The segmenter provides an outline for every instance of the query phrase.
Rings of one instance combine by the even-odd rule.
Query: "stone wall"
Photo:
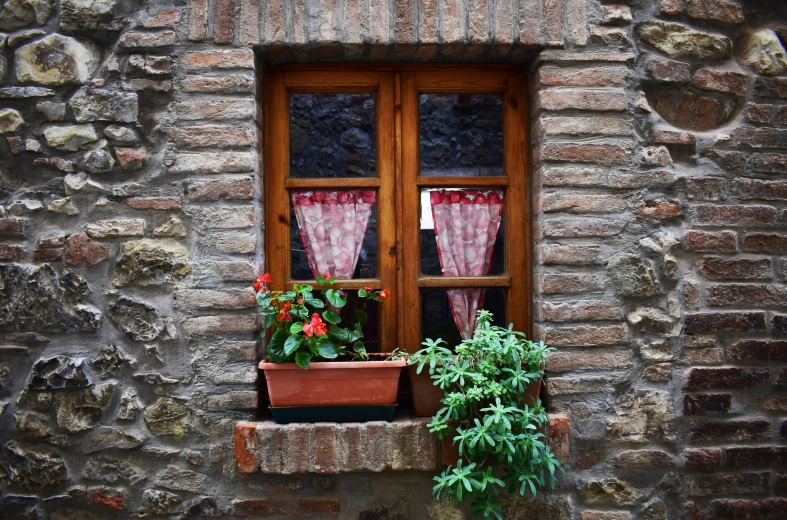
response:
[[[430,502],[431,472],[392,470],[423,467],[406,456],[415,438],[392,433],[391,471],[275,474],[235,445],[234,426],[257,417],[257,327],[249,284],[263,260],[257,89],[264,63],[303,60],[517,62],[530,73],[536,336],[559,348],[550,363],[545,397],[552,412],[563,414],[561,455],[568,464],[558,489],[533,502],[507,498],[506,518],[551,519],[784,518],[787,512],[787,349],[787,232],[787,63],[785,55],[787,8],[774,1],[676,0],[613,2],[590,0],[437,1],[135,0],[3,0],[0,15],[0,439],[0,517],[57,519],[204,516],[248,517],[469,518],[468,511]],[[294,446],[318,433],[292,427],[254,436]],[[348,439],[349,431],[323,428],[320,439]]]

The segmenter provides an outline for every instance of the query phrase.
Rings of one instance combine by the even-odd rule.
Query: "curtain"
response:
[[[375,191],[293,191],[292,196],[294,210],[309,264],[315,278],[327,273],[331,277],[339,279],[352,279],[359,256],[363,240],[376,198]]]
[[[430,192],[430,198],[439,259],[443,276],[482,276],[489,274],[493,252],[502,214],[502,190],[435,190]],[[447,293],[454,319],[461,335],[465,340],[473,336],[476,312],[482,307],[485,289],[465,288],[467,289],[449,289]]]

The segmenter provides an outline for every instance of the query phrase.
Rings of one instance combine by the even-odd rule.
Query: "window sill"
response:
[[[334,474],[352,472],[413,471],[437,471],[443,467],[444,458],[442,444],[428,429],[429,418],[403,417],[390,422],[344,423],[297,423],[282,425],[269,421],[236,423],[234,431],[236,464],[240,473],[288,474],[311,473]],[[550,415],[551,425],[549,434],[550,444],[558,459],[564,464],[568,464],[570,441],[570,426],[568,417],[561,415]]]

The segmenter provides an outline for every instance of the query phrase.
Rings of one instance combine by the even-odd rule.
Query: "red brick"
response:
[[[299,516],[322,515],[338,516],[340,512],[340,503],[334,500],[309,498],[291,499],[278,499],[257,498],[253,499],[242,499],[233,501],[233,514],[239,516]]]
[[[238,19],[239,23],[237,40],[240,45],[250,47],[260,43],[260,0],[242,0],[240,3],[240,11]]]
[[[752,155],[751,167],[753,172],[766,173],[787,173],[787,154],[769,153],[758,153]]]
[[[599,280],[595,275],[583,274],[571,274],[567,273],[563,274],[553,273],[555,274],[544,274],[536,276],[536,292],[544,294],[557,294],[561,293],[568,294],[575,294],[601,290],[602,286]]]
[[[703,497],[707,496],[716,497],[733,492],[737,495],[754,494],[767,494],[770,488],[771,472],[761,472],[727,473],[717,473],[709,475],[701,475],[691,476],[686,479],[688,490],[688,495],[694,497]]]
[[[747,441],[768,440],[771,438],[770,423],[768,420],[760,419],[743,419],[745,420],[721,421],[710,421],[702,423],[692,422],[689,429],[689,440],[693,442],[708,442],[731,441],[738,442]]]
[[[772,278],[772,261],[768,258],[749,258],[705,257],[697,263],[699,269],[707,278],[715,280],[768,280]]]
[[[63,260],[64,248],[55,248],[39,249],[34,250],[33,254],[33,258],[35,262],[58,262]]]
[[[543,244],[538,246],[538,256],[540,264],[549,265],[559,264],[566,265],[591,265],[601,263],[600,255],[600,246],[593,244],[574,244],[570,245],[556,244]]]
[[[595,87],[616,86],[620,87],[625,86],[628,76],[628,68],[616,66],[598,67],[560,67],[547,65],[539,69],[536,82],[542,86],[582,86]]]
[[[171,210],[182,208],[182,201],[180,197],[135,197],[126,199],[126,204],[135,209]]]
[[[253,91],[254,83],[253,78],[245,75],[233,75],[213,76],[188,76],[181,81],[181,89],[185,92],[193,92],[212,93],[216,92],[227,93],[249,93]]]
[[[761,447],[731,447],[726,449],[726,461],[725,465],[727,468],[760,467],[774,465],[782,465],[787,464],[787,446],[763,446]]]
[[[601,91],[597,90],[563,89],[561,90],[545,90],[539,91],[539,105],[542,110],[576,110],[599,111],[627,111],[627,103],[625,92],[621,89],[612,89]]]
[[[122,35],[118,43],[122,47],[129,49],[143,49],[165,47],[174,46],[177,41],[177,37],[175,31],[165,31],[157,33],[147,33],[135,31],[129,31]]]
[[[705,90],[718,92],[731,93],[738,96],[746,96],[746,89],[747,75],[742,73],[732,72],[718,71],[710,69],[700,69],[695,74],[692,82],[693,86]]]
[[[787,129],[762,127],[758,127],[747,125],[742,125],[735,128],[730,134],[732,145],[738,147],[749,147],[755,149],[759,149],[776,148],[783,149],[787,148]]]
[[[688,83],[691,77],[691,67],[689,64],[672,60],[662,60],[650,59],[646,65],[646,69],[651,78],[658,81],[676,83]]]
[[[746,518],[749,519],[780,519],[787,518],[787,499],[783,498],[770,498],[757,501],[744,500],[740,499],[733,499],[713,500],[710,504],[708,518],[737,520]]]
[[[167,167],[167,171],[171,173],[192,173],[203,174],[236,173],[250,172],[254,170],[254,164],[256,160],[256,154],[249,152],[228,152],[222,153],[205,152],[197,153],[177,154],[173,163]]]
[[[737,238],[735,233],[730,231],[713,232],[693,231],[688,231],[684,237],[683,242],[683,247],[686,251],[695,252],[735,252],[737,249]]]
[[[171,27],[180,20],[180,12],[176,10],[173,9],[164,11],[155,15],[150,16],[143,21],[142,26],[146,28],[164,28]]]
[[[196,41],[200,42],[205,40],[206,36],[206,30],[208,15],[208,0],[190,0],[189,21],[189,30],[188,39],[191,41]]]
[[[773,314],[771,318],[771,329],[773,334],[780,335],[787,335],[787,316],[783,315]]]
[[[734,362],[761,364],[766,365],[772,362],[782,363],[787,361],[787,341],[769,340],[743,340],[736,343],[727,350],[727,354],[729,361]]]
[[[687,0],[687,13],[690,18],[709,20],[714,20],[726,23],[733,24],[743,23],[744,19],[744,14],[742,6],[726,0]]]
[[[4,244],[0,244],[0,261],[20,261],[24,256],[25,251],[23,247],[18,245]]]
[[[685,7],[684,0],[660,0],[660,13],[668,15],[677,15],[682,13]]]
[[[587,218],[583,219],[576,218],[574,219],[553,219],[538,223],[541,227],[542,231],[542,237],[559,238],[578,238],[601,237],[607,237],[619,235],[628,224],[624,221],[597,219],[591,219]]]
[[[638,207],[637,212],[640,217],[648,218],[658,220],[662,220],[679,217],[681,213],[680,202],[676,200],[650,200],[644,201]]]
[[[529,46],[532,47],[542,43],[542,26],[539,10],[540,3],[539,0],[519,0],[519,23],[520,31],[518,37],[520,44],[520,48]]]
[[[254,57],[253,52],[249,49],[233,49],[231,50],[222,50],[194,51],[186,53],[182,60],[183,65],[186,70],[217,69],[229,69],[236,68],[253,69],[254,65]]]
[[[109,246],[91,239],[84,233],[80,233],[71,236],[67,239],[65,257],[67,264],[77,266],[91,266],[109,259]]]
[[[773,123],[773,110],[774,106],[769,104],[763,104],[747,103],[745,110],[745,115],[747,122],[757,124],[764,124],[768,125]]]
[[[220,335],[233,333],[242,334],[248,334],[255,333],[258,329],[256,316],[252,315],[227,314],[218,316],[202,316],[190,318],[183,321],[183,329],[189,334],[193,334]]]
[[[538,326],[537,329],[538,334],[544,342],[552,346],[559,347],[573,346],[578,347],[612,346],[625,341],[626,337],[626,330],[624,325],[600,325],[598,326],[566,326],[562,327]]]
[[[745,369],[734,367],[726,367],[724,368],[694,368],[690,369],[686,376],[686,389],[691,390],[718,388],[728,388],[732,389],[743,388],[749,388],[770,380],[770,373],[766,370],[761,370]]]
[[[682,360],[691,365],[718,365],[723,363],[724,359],[723,350],[716,348],[711,349],[696,349],[685,352],[682,355]]]
[[[762,307],[783,306],[787,305],[787,288],[779,285],[747,284],[733,283],[729,284],[712,284],[707,287],[706,299],[708,306],[729,306]]]
[[[125,510],[125,497],[123,491],[114,489],[102,488],[88,490],[87,497],[88,504],[97,505],[119,510]]]
[[[126,148],[116,147],[115,152],[119,163],[122,169],[127,171],[139,169],[143,166],[144,161],[147,156],[145,148]]]
[[[213,125],[203,125],[199,126],[192,126],[174,129],[172,132],[171,137],[178,146],[189,148],[242,147],[252,146],[256,138],[256,134],[253,128],[249,127],[234,125],[235,126]]]
[[[787,253],[787,236],[784,235],[760,233],[745,234],[742,240],[743,251],[753,253],[765,253],[780,254]]]
[[[265,44],[270,45],[280,45],[285,43],[287,38],[287,18],[286,14],[287,8],[287,3],[283,0],[272,0],[264,3],[264,12],[262,30],[262,39]],[[302,44],[306,42],[304,30],[304,20],[298,14],[302,15],[305,8],[304,4],[300,3],[295,3],[292,24],[293,30],[292,43],[297,44]],[[299,12],[294,12],[299,8]]]
[[[541,302],[537,304],[539,321],[563,322],[580,321],[613,320],[617,320],[622,319],[623,315],[621,308],[618,304],[611,303],[604,300],[577,300],[569,302]]]
[[[547,143],[543,146],[542,155],[543,160],[552,161],[591,163],[608,165],[617,164],[626,164],[630,161],[631,150],[622,146],[610,144],[578,144],[556,143]]]
[[[633,131],[630,121],[617,117],[543,117],[539,122],[542,131],[544,135],[581,135],[585,134],[600,135],[631,135]]]
[[[774,222],[776,215],[776,209],[770,206],[752,205],[720,205],[698,204],[691,207],[690,214],[693,224],[701,226],[741,226],[770,224]]]
[[[688,449],[684,451],[682,455],[684,462],[684,466],[686,470],[696,472],[713,472],[719,470],[721,466],[722,456],[722,450],[718,448],[709,448],[705,449]]]
[[[191,121],[198,120],[226,120],[243,119],[252,120],[255,116],[255,108],[254,101],[249,99],[222,99],[220,100],[205,100],[183,101],[174,104],[175,111],[179,119]]]
[[[633,358],[631,352],[619,351],[613,351],[593,349],[589,351],[562,350],[551,354],[546,368],[547,372],[552,373],[571,371],[589,370],[630,369],[633,365]]]
[[[774,181],[746,178],[740,178],[732,180],[732,195],[742,200],[787,200],[787,181]]]
[[[741,172],[745,170],[746,166],[746,155],[742,153],[716,150],[711,150],[704,154],[720,167],[726,171],[731,172]]]
[[[235,425],[234,433],[235,447],[235,459],[238,470],[242,473],[254,473],[257,469],[256,444],[256,423],[252,422],[240,422]]]
[[[563,34],[564,0],[544,0],[543,5],[543,14],[546,40],[548,45],[552,45],[563,46],[564,42]]]
[[[711,201],[722,201],[726,199],[726,180],[718,177],[707,177],[703,178],[688,178],[685,180],[686,184],[686,195],[689,200]]]
[[[717,312],[713,313],[693,313],[686,316],[684,324],[684,332],[688,334],[703,334],[725,332],[740,332],[763,331],[766,329],[765,322],[765,314],[761,312]]]
[[[699,394],[688,394],[684,395],[683,411],[684,415],[725,414],[729,412],[731,405],[731,395],[726,393],[720,394],[710,394],[703,393]]]
[[[26,219],[18,218],[12,218],[0,218],[0,237],[15,238],[24,238],[25,234],[24,230],[26,221]]]
[[[123,83],[123,89],[129,91],[169,92],[172,89],[172,83],[168,80],[160,81],[148,79],[131,79]]]
[[[234,0],[214,0],[213,17],[213,31],[214,41],[220,44],[233,42],[234,22],[234,18],[233,13],[235,4]]]
[[[237,178],[226,177],[208,180],[194,180],[190,181],[187,187],[187,196],[190,201],[242,200],[250,200],[253,195],[253,186],[252,179],[247,177]]]
[[[668,363],[658,363],[660,364],[649,365],[643,372],[642,377],[648,381],[657,382],[661,382],[670,381],[672,378],[672,364]]]
[[[575,464],[577,469],[589,469],[597,465],[604,458],[604,454],[600,452],[596,451],[587,451],[589,452],[582,453],[578,456]]]
[[[696,143],[696,138],[692,133],[663,130],[656,130],[654,133],[654,142],[658,144],[690,146],[694,146]]]
[[[627,198],[619,195],[608,195],[561,193],[548,193],[541,196],[541,211],[546,212],[597,213],[617,213],[625,210],[628,204]]]

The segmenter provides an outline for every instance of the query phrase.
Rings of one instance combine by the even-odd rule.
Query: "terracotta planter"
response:
[[[271,406],[276,407],[309,406],[376,405],[394,405],[397,401],[397,390],[402,367],[406,365],[406,360],[391,361],[327,362],[316,362],[311,364],[309,369],[305,370],[294,363],[273,363],[264,361],[260,362],[259,367],[265,375]]]
[[[420,374],[416,374],[416,366],[407,366],[408,374],[410,381],[415,412],[415,415],[419,417],[432,417],[443,406],[440,401],[444,396],[443,390],[433,384],[435,382],[430,378],[428,367],[425,367]]]

